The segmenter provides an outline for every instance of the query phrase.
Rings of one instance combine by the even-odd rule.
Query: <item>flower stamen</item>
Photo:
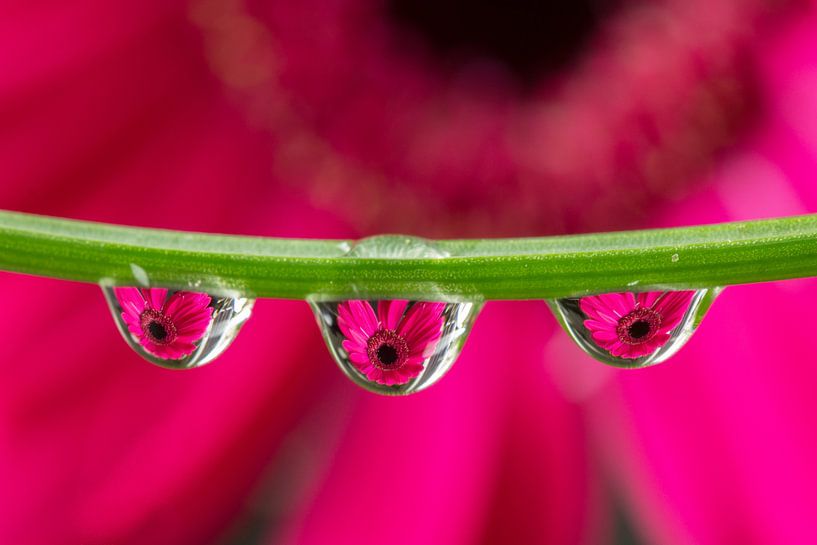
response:
[[[637,308],[619,320],[616,330],[619,340],[623,343],[630,345],[636,345],[645,343],[651,339],[661,327],[663,319],[659,313],[650,308]]]
[[[174,342],[177,337],[177,330],[174,323],[160,311],[150,309],[143,312],[140,318],[142,329],[150,341],[157,345],[168,345]]]
[[[382,329],[378,329],[369,339],[367,343],[367,354],[372,365],[382,370],[387,370],[392,371],[400,368],[405,362],[410,351],[407,343],[405,339],[392,330]]]

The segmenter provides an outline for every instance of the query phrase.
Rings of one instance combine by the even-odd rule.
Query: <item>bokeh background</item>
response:
[[[65,2],[38,0],[0,3],[0,208],[142,226],[269,236],[356,237],[388,231],[435,237],[535,235],[738,220],[817,212],[817,2],[801,0],[566,0],[501,2],[445,0],[165,0]],[[494,544],[498,543],[724,545],[817,543],[817,373],[810,306],[817,296],[812,280],[727,288],[685,350],[667,364],[634,372],[608,368],[582,354],[560,330],[542,302],[490,303],[484,310],[458,363],[436,387],[406,399],[379,398],[348,383],[331,361],[305,303],[263,300],[231,349],[217,363],[184,373],[158,369],[139,359],[119,338],[97,287],[2,273],[0,277],[0,544]]]

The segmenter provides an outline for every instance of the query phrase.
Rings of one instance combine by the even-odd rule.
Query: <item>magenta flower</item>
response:
[[[148,353],[163,359],[180,359],[189,355],[196,349],[195,342],[203,337],[212,319],[211,297],[205,293],[178,291],[167,297],[168,289],[154,288],[139,289],[128,287],[114,289],[115,295],[123,311],[121,315],[131,333],[137,338],[139,343]]]
[[[638,293],[612,293],[580,298],[580,308],[589,318],[583,322],[596,343],[617,358],[634,359],[649,355],[667,343],[670,338],[670,334],[680,323],[694,296],[694,291],[654,291]]]
[[[444,303],[418,302],[406,311],[408,300],[379,301],[376,315],[368,301],[352,300],[338,304],[338,326],[346,339],[342,344],[354,366],[370,380],[385,385],[404,384],[419,375],[423,368],[424,360],[432,354],[441,336]]]

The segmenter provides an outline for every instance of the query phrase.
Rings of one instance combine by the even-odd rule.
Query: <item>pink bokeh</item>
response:
[[[726,289],[688,345],[668,363],[644,370],[616,370],[592,360],[569,342],[541,302],[490,303],[483,311],[457,364],[437,386],[409,398],[386,399],[361,391],[341,376],[331,361],[306,303],[261,300],[235,343],[215,364],[177,373],[146,364],[120,340],[98,287],[2,273],[0,328],[0,544],[384,543],[612,543],[615,512],[623,512],[645,544],[817,543],[817,446],[814,354],[803,311],[817,295],[813,279]],[[268,236],[355,237],[391,230],[430,236],[537,234],[622,227],[681,225],[817,212],[817,6],[807,2],[773,8],[762,2],[657,2],[663,9],[611,20],[583,59],[523,98],[494,66],[476,65],[452,75],[431,67],[427,50],[406,44],[401,57],[373,44],[393,44],[388,25],[376,26],[376,1],[259,2],[150,0],[137,3],[18,3],[0,17],[0,208],[124,224]]]

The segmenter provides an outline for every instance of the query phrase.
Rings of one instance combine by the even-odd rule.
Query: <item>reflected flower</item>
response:
[[[338,326],[346,339],[342,344],[354,366],[370,380],[385,385],[405,384],[420,374],[424,366],[424,360],[433,353],[441,336],[444,303],[422,302],[416,303],[407,310],[408,300],[379,301],[376,315],[368,301],[352,300],[338,305]]]
[[[211,297],[204,293],[178,291],[167,297],[168,289],[154,288],[139,289],[131,287],[114,289],[114,293],[123,311],[121,315],[127,326],[130,333],[135,336],[147,352],[162,359],[180,359],[190,355],[196,348],[195,342],[201,339],[205,334],[212,318]]]
[[[580,309],[589,317],[584,322],[597,344],[617,358],[636,359],[650,354],[668,342],[672,331],[679,325],[693,298],[695,291],[653,291],[638,293],[613,293],[584,297],[580,301]]]

